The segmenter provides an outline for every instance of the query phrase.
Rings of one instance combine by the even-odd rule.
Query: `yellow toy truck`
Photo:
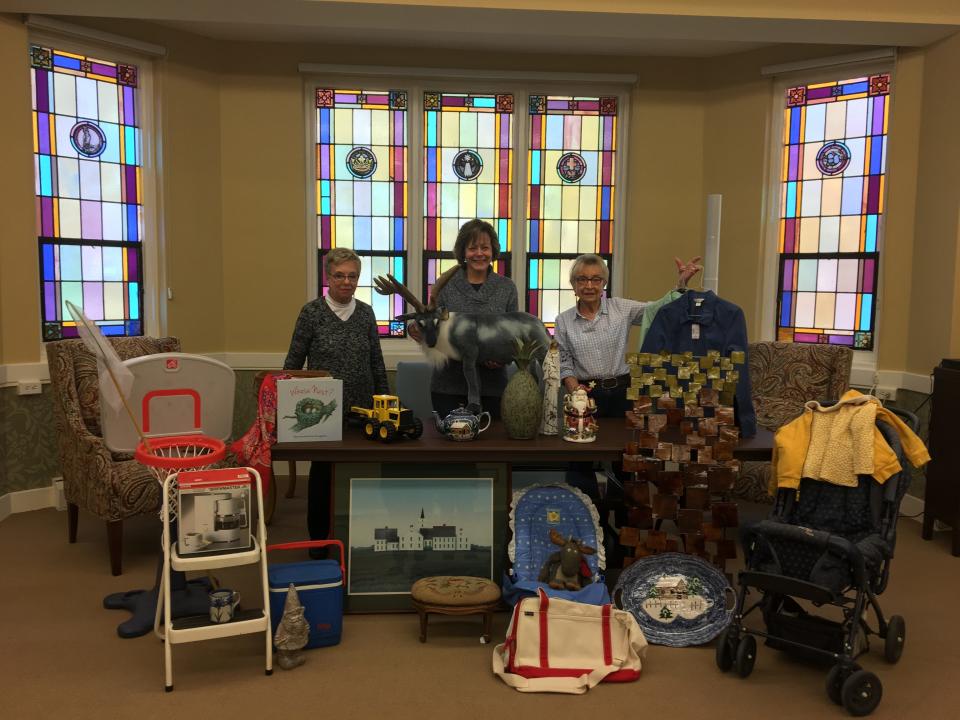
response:
[[[362,426],[364,436],[371,440],[378,439],[386,443],[391,442],[399,436],[411,439],[419,438],[423,431],[422,421],[414,416],[411,410],[402,408],[398,397],[391,395],[373,395],[373,409],[356,406],[350,408],[351,418]]]

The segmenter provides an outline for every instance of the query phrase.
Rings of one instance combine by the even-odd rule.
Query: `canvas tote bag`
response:
[[[609,604],[600,606],[548,598],[541,589],[537,597],[525,598],[516,605],[508,628],[506,641],[493,649],[493,670],[504,682],[522,692],[552,692],[581,694],[601,682],[627,682],[639,679],[642,659],[646,654],[647,642],[634,617],[628,612],[614,608]]]

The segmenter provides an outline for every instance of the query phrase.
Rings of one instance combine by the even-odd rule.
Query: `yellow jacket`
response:
[[[808,402],[802,415],[779,429],[775,435],[770,492],[775,495],[777,488],[798,488],[801,477],[811,477],[842,485],[856,485],[856,473],[871,474],[880,484],[902,469],[897,457],[873,422],[873,418],[886,422],[896,430],[906,456],[914,467],[920,467],[930,461],[929,453],[920,438],[895,415],[881,406],[875,398],[850,389],[835,406],[823,407],[814,401]]]

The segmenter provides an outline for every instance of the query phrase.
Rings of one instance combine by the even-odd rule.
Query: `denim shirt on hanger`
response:
[[[744,313],[740,307],[719,297],[711,291],[691,291],[686,292],[682,297],[660,308],[642,344],[640,351],[655,353],[665,350],[675,354],[690,351],[695,355],[701,356],[711,349],[720,351],[723,356],[729,356],[732,351],[744,351],[746,362],[741,368],[735,398],[735,407],[742,436],[753,437],[756,433],[756,416],[752,401],[749,371],[748,343]]]

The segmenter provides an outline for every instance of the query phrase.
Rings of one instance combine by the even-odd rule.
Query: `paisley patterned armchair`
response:
[[[810,400],[835,401],[848,389],[853,356],[852,349],[841,346],[775,342],[759,342],[749,344],[749,368],[753,399],[758,425],[773,431],[802,414],[805,403]],[[756,501],[770,501],[767,490],[771,463],[746,463],[734,492],[737,496]]]
[[[152,473],[127,454],[113,453],[104,444],[100,425],[99,384],[96,360],[80,339],[49,342],[46,347],[52,390],[54,417],[68,513],[68,535],[70,543],[76,543],[79,509],[83,508],[106,523],[111,569],[113,575],[121,575],[122,520],[144,513],[156,512],[160,503],[160,487]],[[123,337],[110,339],[121,360],[152,354],[181,351],[178,338]]]

